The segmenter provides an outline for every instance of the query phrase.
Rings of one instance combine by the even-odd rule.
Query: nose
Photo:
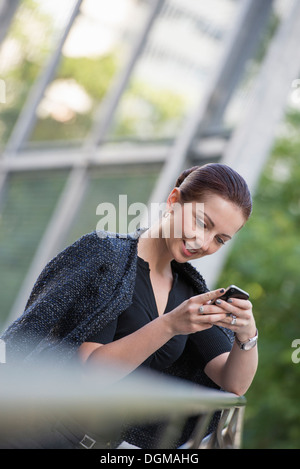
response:
[[[211,245],[212,240],[212,236],[205,234],[205,235],[201,237],[203,238],[196,241],[198,241],[199,249],[200,249],[204,252],[207,252],[209,249]]]

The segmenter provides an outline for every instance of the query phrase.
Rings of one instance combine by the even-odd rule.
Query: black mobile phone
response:
[[[230,285],[226,290],[225,292],[219,299],[226,301],[230,298],[235,298],[247,300],[249,299],[249,294],[245,291],[234,285]]]

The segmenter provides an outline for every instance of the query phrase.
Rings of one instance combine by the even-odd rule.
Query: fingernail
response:
[[[215,304],[221,305],[219,304],[221,304],[221,300],[217,299],[215,302]]]
[[[232,299],[229,298],[227,301],[228,303],[232,303],[233,302]]]
[[[225,289],[223,287],[221,290],[220,288],[220,293],[224,293],[225,291]]]

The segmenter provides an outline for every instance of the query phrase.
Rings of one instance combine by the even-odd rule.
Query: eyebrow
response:
[[[212,227],[215,227],[215,225],[213,221],[206,213],[201,211],[201,212],[204,216],[205,217],[207,218]],[[225,237],[229,239],[232,239],[232,237],[226,234],[222,233],[220,235]]]

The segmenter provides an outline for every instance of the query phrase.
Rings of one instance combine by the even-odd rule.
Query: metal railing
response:
[[[117,441],[125,426],[132,426],[164,422],[164,430],[161,434],[156,449],[174,449],[174,443],[178,441],[186,424],[192,417],[195,421],[194,429],[185,443],[175,447],[178,449],[241,448],[242,439],[243,419],[246,399],[233,394],[203,387],[172,377],[166,377],[150,372],[136,372],[125,379],[118,380],[118,369],[108,368],[85,371],[71,368],[67,370],[54,371],[52,367],[35,368],[26,366],[15,368],[5,364],[0,366],[0,448],[4,441],[13,441],[16,437],[41,434],[51,422],[58,419],[76,422],[95,433],[99,434],[103,440],[103,448],[107,449],[107,441]],[[209,424],[217,411],[220,415],[219,420],[214,430],[208,434]]]

